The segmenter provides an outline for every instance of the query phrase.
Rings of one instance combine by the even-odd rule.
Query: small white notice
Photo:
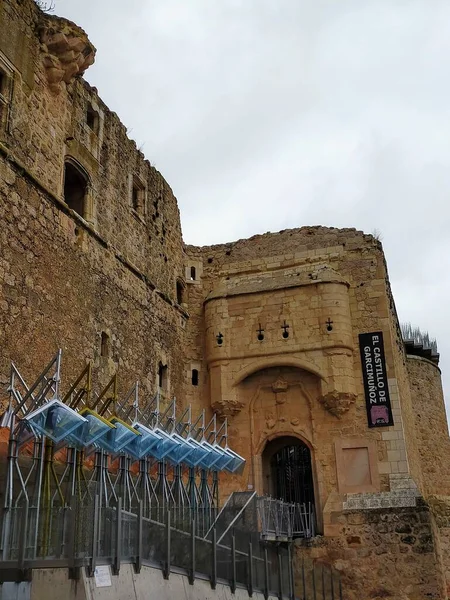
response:
[[[96,587],[107,587],[112,586],[110,566],[108,565],[101,566],[97,566],[95,569],[94,574],[95,579]]]

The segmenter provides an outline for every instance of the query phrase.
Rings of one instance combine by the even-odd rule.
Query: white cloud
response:
[[[57,0],[58,11],[83,26],[98,49],[97,63],[86,74],[110,107],[121,117],[150,160],[161,170],[178,196],[186,241],[198,244],[227,241],[265,231],[310,224],[357,227],[368,231],[381,230],[400,318],[428,329],[438,339],[447,390],[450,386],[450,327],[444,306],[450,290],[450,215],[447,199],[450,187],[450,82],[450,4],[445,0],[210,0],[108,0]]]

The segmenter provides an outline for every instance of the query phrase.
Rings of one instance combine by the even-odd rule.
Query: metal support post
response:
[[[278,547],[277,545],[277,550],[278,582],[278,596],[279,600],[283,600],[283,591],[282,570],[282,558],[279,545]]]
[[[76,497],[74,493],[70,495],[68,518],[68,536],[67,555],[69,571],[69,579],[78,579],[78,575],[76,572],[76,520]]]
[[[137,531],[137,554],[135,564],[135,569],[136,573],[140,573],[142,565],[143,543],[143,501],[139,499],[138,504]]]
[[[166,555],[164,564],[163,569],[163,573],[164,579],[169,579],[170,574],[171,560],[171,529],[170,524],[171,518],[170,511],[168,508],[166,511]]]
[[[295,587],[293,567],[292,560],[292,543],[291,541],[288,545],[288,567],[289,589],[289,596],[290,600],[295,600]]]
[[[90,565],[89,574],[90,577],[94,576],[94,575],[98,553],[98,547],[99,539],[98,541],[99,531],[99,505],[100,499],[97,493],[94,500],[94,516],[93,529],[92,548]]]
[[[27,498],[20,512],[22,516],[21,521],[21,528],[19,541],[18,558],[18,566],[21,571],[24,571],[25,567],[26,551],[27,546],[28,530],[28,517],[29,503]]]
[[[217,533],[215,525],[212,531],[212,557],[211,580],[211,587],[214,591],[216,589],[217,579]]]
[[[253,597],[253,548],[251,540],[249,543],[248,560],[248,567],[247,588],[249,597]]]
[[[191,566],[189,576],[189,581],[190,585],[193,585],[195,580],[196,566],[196,522],[194,517],[191,522]]]
[[[117,501],[116,512],[116,530],[115,549],[114,572],[117,576],[120,572],[121,558],[122,530],[122,497],[119,497]]]
[[[269,594],[269,573],[268,556],[268,552],[267,548],[264,548],[264,596],[265,600],[268,600]]]
[[[236,582],[237,578],[236,571],[236,555],[235,536],[234,531],[231,538],[231,565],[232,569],[231,578],[231,592],[234,594],[236,590]]]
[[[234,594],[236,591],[236,539],[233,532],[232,536],[231,537],[231,586],[230,584],[231,589],[231,593]]]

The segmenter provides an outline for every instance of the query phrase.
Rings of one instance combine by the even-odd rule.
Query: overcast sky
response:
[[[56,0],[56,12],[83,27],[98,50],[96,64],[87,71],[86,79],[98,88],[101,97],[119,116],[152,164],[162,172],[179,200],[185,242],[199,245],[229,241],[259,233],[306,225],[352,227],[381,234],[400,320],[418,325],[438,339],[445,389],[450,390],[450,316],[447,312],[450,291],[450,1],[441,0]]]

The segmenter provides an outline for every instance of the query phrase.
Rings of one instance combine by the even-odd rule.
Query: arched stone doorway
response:
[[[271,441],[266,446],[262,455],[264,483],[264,492],[273,497],[287,502],[314,506],[315,501],[314,494],[314,486],[312,462],[310,448],[298,438],[286,436]]]

